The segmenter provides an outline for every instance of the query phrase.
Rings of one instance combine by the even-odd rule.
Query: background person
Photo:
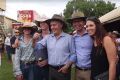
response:
[[[11,33],[8,33],[6,38],[5,41],[5,47],[8,59],[8,62],[11,63],[11,45],[10,40],[12,36]]]
[[[11,49],[12,59],[12,63],[14,60],[15,52],[16,46],[15,45],[15,41],[18,37],[19,38],[20,33],[19,30],[14,30],[15,35],[11,37],[10,41],[11,45]]]

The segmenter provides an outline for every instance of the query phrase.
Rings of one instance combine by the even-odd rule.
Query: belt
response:
[[[20,61],[20,63],[30,65],[31,64],[35,64],[37,62],[35,61]]]
[[[50,67],[55,69],[58,70],[64,66],[64,65],[57,66],[49,65]]]
[[[90,68],[81,68],[77,66],[76,65],[76,69],[83,71],[87,71],[92,69]]]

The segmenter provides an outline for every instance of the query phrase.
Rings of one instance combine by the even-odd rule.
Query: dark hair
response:
[[[94,22],[94,23],[96,26],[96,31],[94,37],[95,35],[96,41],[96,42],[98,46],[102,44],[100,43],[103,42],[103,38],[106,36],[106,32],[102,24],[98,18],[94,17],[89,17],[89,19],[88,17],[86,21],[90,21]]]
[[[39,26],[37,27],[40,27],[40,24],[43,23],[47,23],[49,30],[51,33],[50,22],[48,21],[42,21],[44,22],[39,22]]]
[[[36,31],[37,33],[41,34],[42,32],[42,30],[40,29]]]

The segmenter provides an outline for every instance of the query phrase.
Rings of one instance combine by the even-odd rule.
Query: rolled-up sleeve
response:
[[[14,69],[13,69],[15,76],[18,75],[22,74],[20,67],[20,62],[21,50],[19,46],[17,49],[16,47],[15,57],[14,66],[13,64],[14,68],[13,66]]]

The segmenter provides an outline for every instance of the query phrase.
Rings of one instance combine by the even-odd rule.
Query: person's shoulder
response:
[[[113,40],[110,36],[106,35],[103,39],[103,42],[109,42],[113,41]]]
[[[67,33],[63,33],[64,36],[68,37],[72,37],[73,36]]]

